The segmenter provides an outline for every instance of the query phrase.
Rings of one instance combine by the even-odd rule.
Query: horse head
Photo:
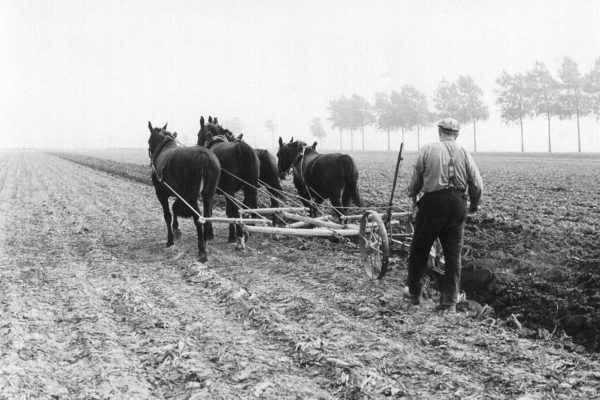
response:
[[[284,144],[282,139],[280,136],[279,141],[279,149],[277,154],[278,162],[278,167],[280,179],[285,179],[285,177],[294,163],[297,159],[299,155],[303,153],[306,147],[305,143],[301,141],[293,141],[293,136],[289,143]]]
[[[148,127],[150,131],[150,136],[148,141],[149,147],[149,153],[151,159],[152,155],[164,139],[165,134],[168,123],[162,128],[157,127],[153,127],[150,121],[148,121]]]
[[[217,118],[209,116],[207,124],[202,116],[200,119],[200,124],[201,128],[198,134],[198,139],[197,144],[200,146],[206,146],[211,144],[213,138],[220,136],[224,139],[219,141],[227,141],[231,142],[236,140],[232,132],[225,128],[220,125]]]

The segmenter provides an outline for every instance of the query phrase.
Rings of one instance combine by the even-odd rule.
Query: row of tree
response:
[[[429,125],[438,119],[449,116],[455,118],[462,123],[471,122],[475,125],[476,121],[488,118],[489,114],[481,99],[483,92],[474,82],[470,76],[459,76],[456,82],[450,83],[443,79],[435,93],[434,100],[436,112],[431,112],[428,106],[427,97],[411,85],[404,85],[399,92],[377,93],[372,104],[360,96],[354,95],[348,99],[344,96],[329,103],[330,120],[333,128],[339,129],[340,135],[340,148],[343,130],[350,130],[351,149],[354,149],[354,131],[360,130],[362,134],[362,147],[364,151],[364,127],[375,123],[377,128],[387,133],[387,146],[390,150],[390,133],[400,130],[403,142],[405,133],[416,129],[418,144],[420,148],[420,129]],[[323,130],[315,130],[322,124],[319,119],[314,119],[311,128],[313,135],[322,134]]]
[[[521,73],[510,74],[505,71],[496,81],[498,85],[496,102],[499,106],[502,120],[509,122],[519,122],[521,133],[521,151],[524,151],[523,136],[523,118],[543,115],[547,119],[548,135],[548,151],[552,153],[551,128],[551,117],[556,116],[562,119],[576,117],[577,131],[578,151],[581,152],[581,140],[580,117],[593,113],[598,119],[600,115],[600,57],[595,63],[591,71],[584,75],[580,71],[577,63],[569,57],[565,57],[558,71],[558,80],[553,77],[544,63],[537,61],[532,70]]]
[[[351,149],[354,150],[354,132],[360,130],[362,134],[362,150],[365,142],[364,127],[375,124],[378,129],[387,132],[388,150],[390,150],[390,133],[401,131],[403,141],[406,132],[416,130],[418,147],[420,147],[420,130],[441,118],[450,117],[457,119],[460,124],[473,124],[474,151],[477,151],[477,122],[489,118],[488,106],[482,102],[483,91],[469,75],[464,75],[451,82],[442,79],[433,96],[433,100],[435,111],[430,111],[426,96],[410,85],[405,85],[398,91],[376,94],[373,103],[356,94],[348,98],[344,96],[330,102],[328,108],[332,127],[340,130],[340,149],[342,145],[342,134],[345,129],[350,132]],[[553,78],[545,65],[537,61],[532,70],[523,73],[511,74],[504,72],[497,80],[496,103],[499,107],[502,120],[506,122],[519,122],[521,127],[521,151],[524,151],[523,138],[523,118],[544,115],[548,122],[548,149],[551,153],[550,121],[552,116],[557,116],[562,119],[576,116],[579,150],[581,152],[579,117],[593,113],[598,117],[600,112],[600,59],[597,60],[592,70],[587,74],[581,74],[577,64],[566,56],[558,72],[558,79]],[[311,125],[311,133],[320,139],[326,135],[321,118],[314,118]]]

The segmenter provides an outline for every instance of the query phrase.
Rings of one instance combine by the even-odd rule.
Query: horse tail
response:
[[[244,142],[238,142],[236,148],[236,154],[239,161],[241,178],[245,181],[245,186],[251,185],[253,189],[258,188],[258,181],[260,170],[260,162],[256,153],[251,146]]]
[[[262,149],[256,149],[260,164],[260,168],[259,179],[271,188],[277,191],[281,191],[282,189],[279,177],[279,172],[276,159],[274,157],[268,150]],[[276,192],[279,198],[283,196],[280,193]]]
[[[353,159],[348,155],[342,155],[340,158],[340,163],[345,184],[343,197],[347,197],[352,199],[357,207],[362,207],[362,201],[357,187],[358,177],[359,174]]]

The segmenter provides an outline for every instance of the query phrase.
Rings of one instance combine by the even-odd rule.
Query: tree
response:
[[[266,121],[265,122],[265,128],[269,131],[271,132],[272,146],[272,148],[275,148],[275,141],[274,136],[275,138],[275,132],[276,128],[274,123],[272,120],[268,120]]]
[[[400,119],[402,127],[409,131],[416,127],[417,131],[417,145],[420,149],[420,127],[429,123],[432,119],[427,104],[426,96],[421,93],[411,85],[404,85],[401,90],[400,95],[400,107],[399,112],[401,115]]]
[[[600,58],[598,58],[595,63],[591,71],[585,76],[584,81],[584,91],[588,94],[590,101],[590,107],[592,111],[595,115],[596,119],[600,119]]]
[[[523,117],[533,115],[532,104],[527,92],[526,79],[523,74],[516,74],[512,75],[503,70],[502,75],[495,81],[500,87],[496,92],[496,104],[500,106],[500,115],[502,120],[507,123],[519,120],[520,125],[521,141],[521,152],[524,152],[524,142]]]
[[[321,119],[317,117],[318,118],[313,118],[310,129],[313,136],[319,139],[325,138],[326,134]]]
[[[350,113],[349,120],[349,127],[351,131],[351,145],[353,151],[353,130],[360,128],[362,133],[362,150],[365,151],[365,141],[364,130],[365,126],[370,125],[375,122],[375,117],[373,112],[373,108],[369,102],[361,96],[354,94],[349,102]]]
[[[390,95],[390,101],[394,115],[396,126],[399,127],[402,134],[402,142],[404,142],[404,134],[414,126],[414,124],[411,119],[412,109],[411,101],[409,93],[410,89],[407,89],[408,85],[404,85],[400,90],[400,93],[396,92],[392,92]]]
[[[456,83],[456,87],[459,101],[459,109],[457,113],[457,120],[462,123],[471,122],[473,123],[474,143],[474,151],[477,152],[476,127],[476,121],[481,120],[485,120],[489,118],[488,106],[484,105],[481,97],[483,93],[482,89],[477,86],[471,76],[467,75],[465,76],[459,76]]]
[[[438,113],[439,118],[451,117],[459,120],[460,102],[458,94],[458,89],[455,83],[450,83],[443,77],[434,94],[434,105]]]
[[[389,93],[378,93],[375,95],[374,108],[376,116],[377,127],[387,133],[387,150],[391,151],[390,140],[390,132],[399,129],[398,119],[392,106]]]
[[[332,128],[338,128],[339,130],[340,149],[342,149],[342,135],[343,129],[346,129],[350,127],[350,115],[351,113],[349,100],[345,96],[341,96],[338,100],[334,100],[330,101],[328,108],[330,115],[329,119],[332,123]]]
[[[423,94],[421,100],[417,104],[418,122],[416,126],[417,128],[417,148],[420,149],[420,128],[428,126],[435,122],[437,116],[429,110],[426,98]]]
[[[566,118],[570,118],[575,114],[577,123],[578,152],[581,152],[580,117],[589,114],[591,109],[588,95],[583,90],[584,84],[584,80],[576,62],[569,57],[565,57],[561,66],[558,72],[558,76],[561,82],[559,83],[560,93],[558,99],[558,114],[561,119]]]
[[[548,133],[548,151],[552,153],[551,138],[551,116],[557,114],[557,83],[543,62],[536,61],[533,69],[527,73],[526,78],[528,90],[531,96],[532,106],[536,115],[545,115],[547,119]]]

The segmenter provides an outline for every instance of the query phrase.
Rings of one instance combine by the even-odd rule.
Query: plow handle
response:
[[[390,222],[391,218],[393,202],[394,194],[396,187],[398,175],[400,164],[403,159],[402,157],[403,147],[404,143],[402,141],[399,151],[394,176],[392,189],[384,223],[387,225]]]

